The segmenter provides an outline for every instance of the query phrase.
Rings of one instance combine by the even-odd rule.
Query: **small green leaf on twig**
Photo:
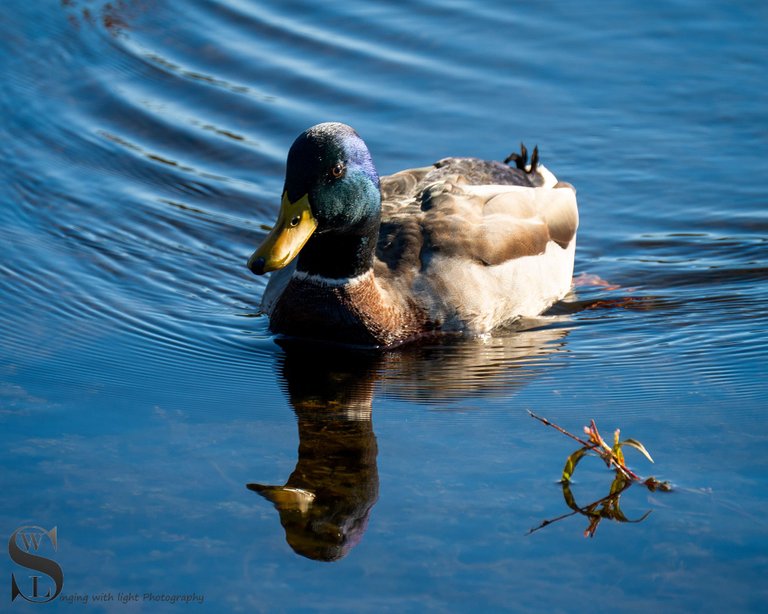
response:
[[[568,457],[562,473],[561,482],[567,483],[571,481],[572,476],[577,464],[581,459],[589,450],[589,448],[584,447],[577,450]]]
[[[622,444],[618,442],[614,444],[614,445],[611,451],[613,455],[615,463],[622,467],[626,467],[624,456],[621,448]]]
[[[636,449],[642,453],[650,462],[654,462],[651,456],[644,446],[638,441],[630,438],[622,441],[620,445],[627,445]]]
[[[617,475],[613,481],[610,490],[609,495],[612,496],[622,492],[631,484],[631,481],[627,480],[621,475]]]

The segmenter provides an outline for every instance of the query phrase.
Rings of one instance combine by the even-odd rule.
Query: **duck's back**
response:
[[[472,158],[448,158],[428,167],[407,170],[382,178],[382,224],[376,254],[375,276],[386,291],[414,296],[437,328],[483,332],[520,317],[537,315],[566,294],[571,286],[578,215],[574,189],[568,184],[560,183],[543,166],[529,170]]]

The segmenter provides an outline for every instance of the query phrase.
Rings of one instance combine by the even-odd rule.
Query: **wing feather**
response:
[[[382,224],[377,250],[380,274],[425,270],[434,255],[462,258],[493,266],[515,259],[544,253],[550,240],[565,249],[574,238],[579,223],[575,192],[570,184],[560,183],[552,187],[532,187],[512,185],[471,185],[464,175],[443,176],[437,181],[429,181],[433,166],[404,171],[382,178]]]

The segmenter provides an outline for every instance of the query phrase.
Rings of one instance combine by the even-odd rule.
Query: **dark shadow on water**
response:
[[[365,351],[295,340],[278,340],[285,354],[278,363],[289,399],[297,417],[299,443],[296,467],[284,485],[247,484],[248,488],[272,502],[279,515],[288,543],[297,554],[316,560],[331,561],[342,559],[360,541],[366,529],[371,511],[378,498],[377,443],[372,421],[372,405],[375,392],[381,387],[384,395],[432,405],[469,397],[477,399],[479,393],[508,395],[537,375],[552,354],[563,348],[567,329],[541,328],[485,339],[445,339],[433,340],[392,352]]]

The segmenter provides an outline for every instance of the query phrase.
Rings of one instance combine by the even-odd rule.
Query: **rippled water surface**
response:
[[[573,611],[597,602],[618,611],[764,611],[768,604],[767,327],[768,11],[763,2],[485,2],[422,0],[414,3],[119,0],[5,1],[0,22],[0,299],[1,535],[24,526],[57,527],[58,551],[44,551],[63,569],[63,590],[52,607],[75,610],[88,594],[90,611],[478,610]],[[248,273],[244,263],[275,217],[288,146],[305,127],[331,119],[352,124],[367,142],[382,175],[456,154],[502,159],[522,141],[539,145],[546,166],[577,187],[581,214],[574,294],[546,316],[485,339],[432,341],[388,353],[354,352],[275,341],[258,307],[265,281]],[[608,494],[612,475],[595,458],[582,461],[570,494],[557,482],[565,460],[579,445],[529,418],[528,409],[577,433],[593,418],[608,439],[615,428],[647,445],[656,465],[629,449],[626,457],[638,472],[672,482],[671,494],[634,486],[620,496],[621,511],[635,524],[603,519],[592,538],[583,537],[590,518],[578,514],[528,531]],[[34,573],[1,554],[4,583],[13,573],[28,596]],[[145,601],[149,594],[204,596],[190,604]],[[21,607],[6,587],[0,609]],[[121,605],[118,594],[134,592],[140,600]],[[115,602],[94,603],[96,593],[112,593]],[[39,572],[40,594],[55,584]]]

